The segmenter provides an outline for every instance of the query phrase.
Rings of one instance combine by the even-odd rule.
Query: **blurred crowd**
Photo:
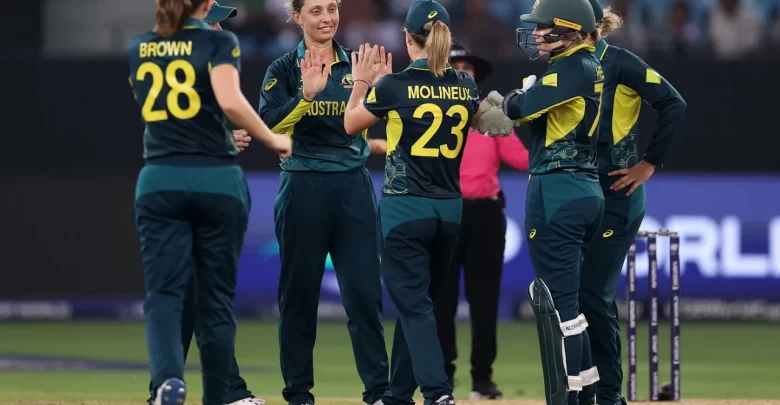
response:
[[[730,60],[745,58],[780,58],[780,0],[602,0],[603,6],[609,6],[626,21],[624,27],[612,35],[609,40],[613,44],[629,48],[641,56]],[[519,15],[530,11],[535,0],[438,0],[450,10],[454,25],[453,35],[485,57],[493,59],[510,59],[522,57],[515,45],[515,29],[521,26]],[[294,48],[300,40],[300,29],[290,20],[283,7],[283,0],[223,0],[222,3],[240,8],[241,13],[224,26],[239,35],[245,55],[266,58],[275,58]],[[343,0],[337,39],[342,45],[354,48],[365,42],[382,44],[400,56],[406,56],[401,27],[406,11],[413,0]]]

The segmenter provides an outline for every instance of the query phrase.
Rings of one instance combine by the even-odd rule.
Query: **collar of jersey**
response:
[[[414,61],[410,62],[412,63],[407,67],[407,71],[408,69],[419,70],[429,70],[428,64],[428,60],[427,58],[425,59],[418,59]],[[445,67],[445,69],[450,69],[452,68],[448,62]]]
[[[192,18],[188,18],[185,22],[183,28],[184,29],[210,29],[209,25],[203,21],[198,19]]]
[[[594,54],[597,57],[602,61],[606,53],[606,51],[608,47],[608,43],[603,39],[601,39],[596,45],[595,49]]]
[[[345,49],[341,46],[333,39],[333,45],[336,52],[336,60],[331,66],[335,65],[335,64],[344,62],[351,65],[351,61],[350,56],[346,53]],[[305,41],[302,40],[299,44],[297,48],[297,66],[300,67],[300,62],[304,57],[306,48]]]
[[[580,50],[584,49],[590,52],[595,52],[595,47],[591,46],[586,43],[584,43],[577,46],[571,48],[555,56],[550,59],[550,64],[554,63],[563,58],[570,56]]]

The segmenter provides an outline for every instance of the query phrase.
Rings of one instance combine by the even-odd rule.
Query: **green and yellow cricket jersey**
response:
[[[441,199],[460,198],[460,165],[472,118],[476,111],[479,94],[476,83],[470,75],[456,71],[447,65],[444,75],[437,77],[428,68],[427,58],[414,61],[405,71],[384,76],[370,92],[364,103],[366,109],[376,116],[387,120],[387,154],[382,194],[389,195],[410,195]]]
[[[642,100],[651,105],[658,113],[658,122],[650,144],[642,159],[661,168],[665,162],[674,139],[682,128],[686,107],[686,103],[674,87],[640,58],[628,50],[609,45],[602,39],[597,45],[594,53],[600,60],[606,77],[602,99],[601,117],[597,147],[598,170],[602,175],[618,169],[630,168],[639,162],[637,147],[637,129]]]
[[[222,64],[231,64],[240,69],[240,50],[236,36],[228,31],[214,31],[205,23],[196,19],[188,19],[183,29],[169,38],[150,32],[137,36],[130,41],[128,51],[130,74],[129,80],[146,125],[144,137],[144,158],[151,159],[173,156],[208,156],[224,158],[234,158],[237,151],[230,124],[217,102],[213,92],[210,77],[211,69]]]
[[[302,40],[297,48],[274,61],[267,70],[260,96],[259,115],[274,132],[290,135],[293,142],[292,156],[281,163],[282,169],[286,171],[303,171],[336,172],[352,170],[364,166],[370,152],[366,130],[361,136],[351,136],[346,133],[343,121],[346,105],[350,97],[353,84],[351,73],[351,50],[342,47],[334,41],[336,60],[331,66],[331,75],[324,91],[317,95],[314,100],[308,101],[303,98],[300,62],[305,56],[305,45]]]
[[[542,174],[561,169],[575,169],[579,171],[596,173],[595,142],[598,134],[599,102],[604,82],[604,76],[598,60],[592,54],[594,47],[582,44],[552,57],[548,69],[537,83],[525,92],[511,98],[504,104],[504,112],[510,119],[530,122],[532,134],[529,151],[530,159],[529,174]]]

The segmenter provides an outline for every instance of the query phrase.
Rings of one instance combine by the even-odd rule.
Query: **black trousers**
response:
[[[492,366],[497,356],[497,322],[500,285],[505,245],[506,219],[504,212],[504,199],[495,199],[463,200],[462,222],[457,244],[454,251],[447,280],[444,287],[435,301],[435,313],[439,338],[444,356],[445,366],[448,376],[452,382],[456,368],[454,363],[457,357],[455,318],[457,311],[461,271],[463,267],[465,292],[469,305],[472,332],[471,373],[473,383],[486,382],[492,380]]]

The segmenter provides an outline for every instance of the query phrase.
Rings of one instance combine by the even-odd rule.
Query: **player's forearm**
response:
[[[312,103],[304,98],[302,91],[299,90],[292,98],[280,105],[274,105],[270,102],[266,101],[261,101],[260,107],[258,113],[264,122],[276,133],[286,133],[298,122],[309,109]]]
[[[505,115],[509,118],[513,120],[518,120],[523,118],[523,113],[521,108],[525,94],[522,90],[516,90],[507,94],[504,99],[502,107]]]
[[[345,110],[344,123],[346,133],[350,135],[357,135],[368,127],[363,128],[362,129],[356,113],[358,109],[362,104],[369,89],[368,84],[363,81],[355,81],[352,91]]]
[[[237,100],[234,104],[223,106],[223,111],[230,121],[235,125],[246,130],[252,137],[268,146],[275,135],[262,119],[257,115],[252,107],[246,99],[242,97],[244,100]]]
[[[543,92],[537,90],[531,89],[532,94],[519,90],[515,90],[511,92],[505,97],[503,107],[504,112],[507,117],[514,121],[526,122],[534,120],[556,105],[549,103],[543,103],[542,100],[552,98]]]
[[[674,141],[681,131],[684,124],[685,113],[687,108],[686,102],[680,97],[674,97],[662,104],[658,110],[658,116],[656,128],[651,141],[645,154],[642,159],[658,167],[662,167],[665,163],[671,150]]]

